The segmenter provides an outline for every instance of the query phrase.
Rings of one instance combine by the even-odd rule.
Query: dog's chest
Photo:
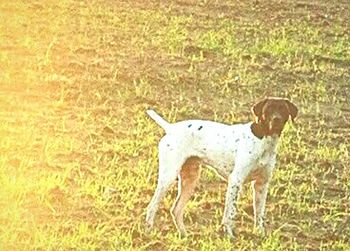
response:
[[[264,137],[261,141],[257,142],[253,145],[253,153],[251,157],[251,161],[250,161],[252,166],[251,169],[263,169],[267,167],[271,166],[275,164],[276,156],[277,142],[277,138],[269,137],[265,138]]]
[[[256,146],[259,147],[255,150],[256,154],[252,159],[251,163],[247,166],[249,175],[248,174],[247,180],[249,181],[250,180],[265,179],[271,174],[275,164],[276,158],[276,154],[277,140],[275,139],[265,139],[260,146]]]
[[[261,145],[260,148],[262,149],[259,149],[255,152],[257,152],[256,157],[256,165],[261,168],[262,167],[269,165],[275,160],[276,152],[276,143],[272,141],[267,141],[267,142]]]

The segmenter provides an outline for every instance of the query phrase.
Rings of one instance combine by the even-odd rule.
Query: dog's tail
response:
[[[169,132],[171,124],[164,119],[153,110],[147,110],[146,113],[160,126],[167,132]]]

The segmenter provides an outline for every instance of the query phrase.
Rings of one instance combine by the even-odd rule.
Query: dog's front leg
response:
[[[228,181],[228,186],[226,194],[225,206],[224,213],[222,221],[222,225],[224,229],[224,230],[228,235],[230,238],[234,238],[234,234],[233,227],[234,220],[237,210],[237,202],[239,193],[246,176],[245,171],[244,173],[242,169],[236,168],[235,169],[230,175]]]
[[[252,186],[253,190],[253,198],[254,218],[254,226],[262,233],[264,233],[265,229],[264,223],[265,219],[264,220],[265,211],[265,207],[268,190],[268,186],[269,182],[265,181],[258,180],[254,182],[253,182]]]

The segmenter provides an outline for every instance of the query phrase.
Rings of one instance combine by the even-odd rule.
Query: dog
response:
[[[159,204],[164,197],[171,184],[178,178],[178,194],[171,211],[172,216],[177,229],[182,236],[187,234],[183,220],[184,208],[194,192],[200,176],[200,163],[210,166],[222,177],[227,180],[228,184],[225,201],[225,206],[222,221],[222,227],[229,237],[234,238],[234,219],[237,211],[236,204],[242,185],[251,180],[253,191],[254,226],[264,233],[264,222],[265,206],[269,183],[275,166],[277,145],[281,134],[286,123],[290,118],[293,123],[298,113],[298,107],[287,99],[271,97],[257,102],[251,109],[256,121],[243,124],[229,125],[207,120],[187,120],[175,123],[169,123],[152,110],[147,110],[147,114],[159,125],[164,129],[166,133],[159,143],[159,172],[156,190],[147,208],[146,219],[148,230],[154,226],[154,220]]]

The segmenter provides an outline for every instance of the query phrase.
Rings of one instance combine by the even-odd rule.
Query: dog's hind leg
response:
[[[200,172],[199,159],[194,157],[189,157],[191,158],[187,159],[181,170],[179,177],[178,184],[178,195],[176,200],[173,206],[171,211],[173,218],[175,224],[181,236],[186,236],[186,231],[185,226],[183,222],[183,215],[185,206],[188,201],[193,194],[196,186],[200,177]]]
[[[154,223],[154,219],[160,203],[165,196],[167,191],[176,179],[186,159],[185,157],[180,154],[175,146],[170,146],[167,141],[165,136],[161,141],[159,145],[159,172],[157,186],[154,194],[148,206],[146,216],[146,221],[148,228],[152,228]]]

